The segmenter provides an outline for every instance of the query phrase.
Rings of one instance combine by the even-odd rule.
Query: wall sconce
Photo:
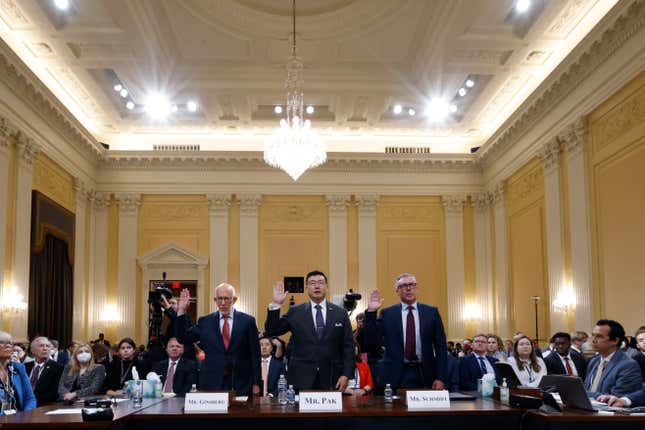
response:
[[[5,291],[0,299],[0,308],[3,314],[11,315],[15,316],[27,309],[28,305],[24,300],[24,298],[22,294],[18,292],[18,288],[16,286],[12,286]]]
[[[566,313],[572,312],[576,306],[576,297],[572,287],[568,286],[561,290],[553,301],[552,305],[556,311]]]
[[[465,321],[474,322],[482,320],[482,313],[481,309],[477,304],[473,303],[467,303],[464,307],[464,313],[463,317]]]
[[[104,323],[109,326],[113,326],[117,325],[121,322],[121,318],[117,306],[112,304],[107,304],[102,310],[100,316],[100,320]]]

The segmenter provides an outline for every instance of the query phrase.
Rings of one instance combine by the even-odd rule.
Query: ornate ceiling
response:
[[[534,0],[527,14],[517,14],[511,0],[298,0],[297,32],[299,53],[305,64],[305,102],[316,107],[311,121],[327,141],[330,152],[383,152],[386,147],[430,147],[433,153],[465,153],[487,141],[618,0]],[[198,145],[201,150],[261,151],[265,138],[280,121],[272,107],[284,102],[284,67],[289,51],[291,1],[279,0],[72,0],[71,10],[59,11],[52,0],[0,0],[0,36],[70,111],[99,141],[109,144],[111,149],[143,151],[152,150],[154,145]],[[154,122],[142,111],[146,99],[152,92],[164,92],[180,109],[165,122]],[[459,108],[444,122],[432,122],[423,114],[430,98],[441,97]],[[395,104],[416,109],[416,116],[393,114]],[[476,83],[464,97],[457,95],[468,78]],[[121,83],[130,93],[123,99],[112,87]],[[184,109],[190,99],[200,103],[194,114]],[[128,111],[125,101],[133,101],[135,108]]]

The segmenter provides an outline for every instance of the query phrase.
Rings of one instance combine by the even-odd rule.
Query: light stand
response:
[[[541,297],[537,296],[531,296],[531,300],[532,300],[534,304],[535,316],[535,338],[539,345],[539,334],[538,307],[538,302],[540,301]]]

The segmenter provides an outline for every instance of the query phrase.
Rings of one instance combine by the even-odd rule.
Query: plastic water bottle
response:
[[[293,387],[293,385],[289,385],[289,387],[286,393],[287,401],[288,404],[290,405],[294,405],[295,403],[295,391]]]
[[[198,391],[196,385],[197,384],[192,384],[190,391],[190,393],[197,393]]]
[[[133,387],[132,396],[132,403],[133,407],[137,408],[142,406],[143,400],[143,381],[139,380],[136,380]]]
[[[123,398],[128,399],[130,398],[130,391],[128,383],[127,384],[127,380],[124,384],[122,391],[122,394]]]
[[[287,403],[287,380],[283,374],[281,374],[278,383],[278,400],[280,405],[286,405]]]
[[[388,383],[385,388],[384,390],[384,394],[385,402],[388,403],[392,403],[393,401],[393,391],[390,384]]]
[[[155,385],[155,398],[161,398],[162,396],[162,384],[160,380],[157,380],[156,384]]]
[[[509,390],[506,379],[507,378],[503,378],[503,382],[501,387],[500,388],[500,402],[505,405],[509,405],[509,399],[510,395]]]

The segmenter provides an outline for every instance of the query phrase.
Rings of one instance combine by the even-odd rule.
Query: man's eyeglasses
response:
[[[414,289],[418,286],[417,285],[416,283],[405,283],[397,285],[397,289]]]
[[[218,297],[217,296],[216,301],[221,302],[231,302],[233,298],[231,297]]]
[[[0,347],[11,347],[13,346],[13,342],[11,341],[0,341]]]
[[[307,282],[307,285],[310,286],[324,286],[328,283],[327,282],[323,280],[318,280],[320,281],[311,281]]]

